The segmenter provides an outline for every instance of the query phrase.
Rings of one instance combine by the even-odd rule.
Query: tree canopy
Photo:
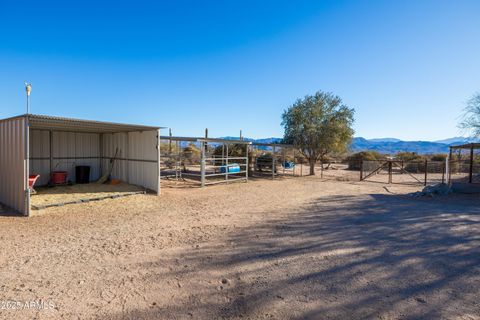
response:
[[[314,169],[315,163],[323,157],[332,152],[338,153],[346,151],[354,133],[352,126],[354,121],[354,109],[347,106],[342,102],[341,98],[331,93],[319,91],[313,95],[308,95],[303,98],[298,100],[283,113],[282,118],[282,124],[285,130],[284,137],[284,142],[293,145],[298,148],[303,155],[309,160],[310,166],[310,174],[315,174]]]
[[[469,132],[474,136],[479,137],[480,135],[480,93],[477,93],[468,100],[467,105],[464,110],[464,115],[459,127]]]

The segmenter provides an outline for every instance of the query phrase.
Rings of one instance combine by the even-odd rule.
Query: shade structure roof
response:
[[[151,131],[165,128],[163,127],[129,124],[79,119],[33,114],[26,114],[17,117],[27,117],[30,129],[39,129],[60,131],[77,132],[113,133],[120,132],[147,131]]]
[[[461,145],[450,146],[450,149],[454,150],[457,149],[480,149],[480,143],[470,143]]]
[[[192,142],[206,142],[217,143],[238,144],[252,144],[252,142],[251,141],[236,139],[231,139],[213,138],[191,137],[168,136],[161,136],[162,141],[163,140],[181,141]]]

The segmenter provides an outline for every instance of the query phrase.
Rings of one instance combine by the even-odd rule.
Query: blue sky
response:
[[[139,1],[125,3],[121,1],[23,1],[1,0],[0,5],[0,119],[25,112],[23,81],[27,80],[33,83],[31,106],[34,113],[112,121],[171,126],[175,135],[201,135],[207,126],[211,136],[237,135],[240,128],[248,137],[282,136],[281,113],[297,99],[320,89],[338,94],[350,106],[356,109],[356,137],[394,137],[409,140],[434,140],[458,135],[457,122],[467,99],[480,89],[480,1],[340,1]]]

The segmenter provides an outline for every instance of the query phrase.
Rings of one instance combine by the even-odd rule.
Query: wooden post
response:
[[[452,149],[450,146],[448,161],[449,161],[448,166],[448,173],[447,180],[449,184],[451,183],[452,163],[453,162],[452,159]]]
[[[360,162],[360,181],[364,180],[363,179],[363,159],[361,159]]]
[[[392,182],[392,161],[389,161],[388,164],[388,174],[389,178],[388,183],[391,184]]]
[[[446,163],[447,159],[446,158],[442,164],[442,183],[445,183],[445,179]]]
[[[469,177],[469,183],[472,183],[473,173],[473,150],[474,152],[473,144],[471,144],[470,153],[470,158]]]
[[[293,151],[293,161],[294,165],[293,170],[293,176],[295,176],[296,163],[295,150],[294,148]]]
[[[272,164],[272,179],[276,178],[275,177],[275,165],[276,167],[275,160],[276,153],[275,149],[275,146],[273,146]]]
[[[429,160],[425,159],[425,162],[424,167],[425,165],[424,171],[425,169],[424,178],[424,186],[428,185],[427,184],[428,170],[428,161]]]
[[[250,145],[248,144],[246,144],[246,158],[245,162],[246,162],[245,168],[246,172],[246,182],[248,182],[249,170],[249,153]]]

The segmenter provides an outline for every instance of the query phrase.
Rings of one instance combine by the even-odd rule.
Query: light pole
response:
[[[29,83],[25,82],[26,95],[27,99],[27,114],[29,114],[29,99],[32,87],[31,83]]]

